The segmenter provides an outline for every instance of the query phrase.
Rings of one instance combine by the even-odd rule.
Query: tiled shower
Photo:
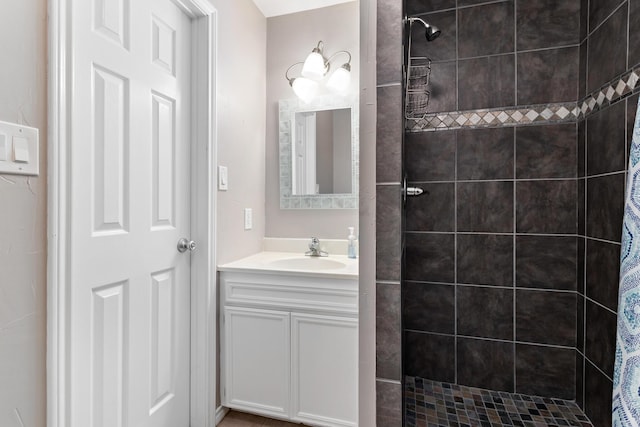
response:
[[[577,401],[596,427],[609,426],[614,353],[620,243],[627,155],[636,108],[640,57],[640,0],[404,0],[378,0],[377,240],[377,369],[378,427],[402,425],[402,389],[406,377],[507,392]],[[428,43],[415,29],[412,56],[428,56],[432,60],[430,114],[421,120],[403,120],[403,15],[417,16],[443,30],[440,38]],[[401,183],[405,173],[411,186],[422,187],[425,193],[402,204]]]

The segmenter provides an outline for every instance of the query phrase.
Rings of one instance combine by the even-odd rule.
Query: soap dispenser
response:
[[[348,242],[348,258],[356,259],[356,246],[355,244],[356,238],[354,234],[354,227],[348,227],[349,231]]]

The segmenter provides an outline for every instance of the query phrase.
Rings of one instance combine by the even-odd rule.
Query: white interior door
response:
[[[178,239],[190,236],[190,148],[191,34],[189,18],[170,0],[81,0],[73,2],[71,46],[73,61],[72,69],[70,195],[70,328],[69,351],[71,399],[69,405],[72,427],[185,427],[189,426],[190,358],[190,254],[177,252]]]

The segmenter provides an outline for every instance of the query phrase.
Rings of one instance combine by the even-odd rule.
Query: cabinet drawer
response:
[[[332,313],[355,316],[358,312],[358,280],[338,279],[324,279],[315,277],[257,274],[226,272],[221,272],[222,291],[222,304],[227,305],[238,305],[272,309],[297,310]]]

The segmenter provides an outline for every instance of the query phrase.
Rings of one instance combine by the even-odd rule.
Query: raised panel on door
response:
[[[290,383],[290,328],[289,313],[267,310],[224,307],[224,333],[225,353],[223,361],[223,404],[229,407],[275,417],[289,417]]]
[[[127,371],[127,361],[125,356],[128,352],[127,336],[128,332],[128,282],[120,282],[92,289],[91,316],[90,320],[92,337],[91,348],[92,359],[90,377],[92,386],[90,391],[92,398],[90,402],[91,426],[96,427],[122,427],[125,423],[126,415],[124,411],[126,407],[127,391],[125,386]]]
[[[292,419],[313,425],[357,427],[358,401],[357,391],[358,375],[358,327],[356,318],[348,318],[295,313],[291,313],[291,330],[292,402]]]

